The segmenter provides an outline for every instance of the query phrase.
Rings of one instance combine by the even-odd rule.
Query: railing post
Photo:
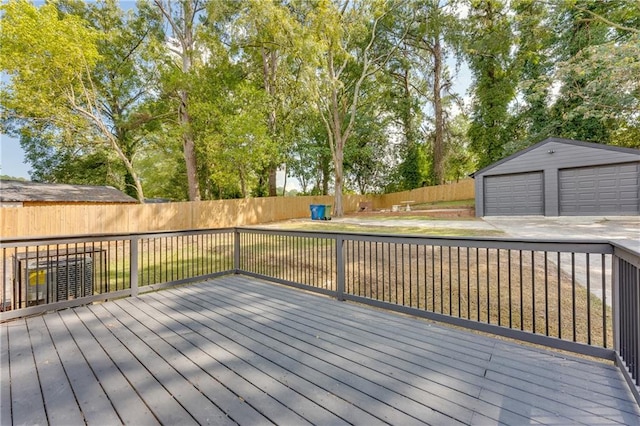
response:
[[[239,275],[240,271],[240,248],[241,250],[240,241],[240,233],[238,229],[239,228],[234,228],[234,273]]]
[[[634,364],[634,377],[636,386],[640,386],[640,314],[637,309],[640,309],[640,268],[636,267],[635,266],[634,271],[631,271],[630,274],[635,273],[635,280],[633,280],[635,285],[635,304],[634,309],[635,333],[634,340],[635,348],[634,353],[635,357]]]
[[[620,323],[621,319],[620,314],[620,280],[619,259],[614,253],[612,256],[612,276],[611,280],[612,290],[612,317],[613,339],[613,347],[616,352],[620,353],[621,346],[620,345]]]
[[[137,297],[139,293],[138,270],[138,245],[139,237],[131,237],[130,242],[130,285],[131,297]]]
[[[345,274],[344,249],[345,251],[344,243],[344,239],[341,235],[336,238],[336,296],[337,300],[342,301],[344,300],[345,282]]]

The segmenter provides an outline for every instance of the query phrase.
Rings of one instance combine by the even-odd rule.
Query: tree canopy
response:
[[[0,124],[2,132],[18,137],[32,168],[32,178],[41,181],[114,185],[143,201],[147,197],[189,200],[278,195],[289,190],[275,180],[279,172],[300,185],[300,194],[335,194],[335,215],[342,215],[342,194],[403,190],[455,180],[551,135],[640,148],[640,4],[635,0],[596,2],[588,0],[269,0],[234,1],[220,0],[140,0],[126,8],[116,0],[90,2],[59,0],[35,4],[26,0],[9,0],[0,5]],[[466,89],[456,91],[456,81],[467,79]]]

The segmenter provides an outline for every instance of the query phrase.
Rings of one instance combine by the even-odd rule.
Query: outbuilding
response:
[[[76,185],[66,184],[55,184],[15,180],[0,180],[0,207],[22,207],[89,204],[135,204],[137,200],[111,186]]]
[[[567,216],[640,215],[640,150],[559,138],[548,138],[524,150],[518,152],[474,173],[476,216],[501,216],[524,215]]]

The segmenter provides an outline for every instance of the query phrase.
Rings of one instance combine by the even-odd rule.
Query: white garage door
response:
[[[540,215],[544,214],[543,190],[543,183],[542,172],[536,172],[532,173],[528,173],[485,177],[484,188],[484,215],[489,216],[520,215]]]
[[[627,163],[627,164],[560,170],[559,175],[559,185],[560,215],[636,215],[640,213],[640,163]]]

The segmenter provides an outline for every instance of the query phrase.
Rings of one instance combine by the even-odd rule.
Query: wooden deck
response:
[[[243,425],[364,424],[480,424],[640,424],[640,411],[618,370],[613,365],[569,357],[437,325],[425,321],[318,296],[241,276],[230,276],[194,285],[10,322],[1,325],[0,424],[82,424],[239,424]]]

